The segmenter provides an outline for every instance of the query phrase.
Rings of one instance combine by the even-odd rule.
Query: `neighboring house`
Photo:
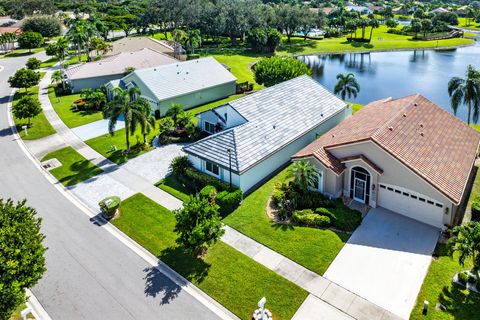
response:
[[[456,14],[461,17],[465,17],[467,15],[468,11],[468,6],[462,6],[458,8],[453,12]]]
[[[366,14],[370,14],[374,12],[367,7],[366,6],[362,6],[350,4],[351,5],[348,5],[344,8],[348,11],[354,11],[358,12],[363,15]]]
[[[133,52],[125,52],[121,53],[95,61],[70,67],[64,71],[64,79],[70,86],[73,92],[79,92],[83,89],[88,88],[98,88],[106,84],[110,81],[122,78],[125,75],[128,68],[133,68],[136,70],[156,66],[176,63],[178,61],[167,55],[148,48]]]
[[[143,97],[151,103],[153,110],[157,110],[162,116],[174,103],[182,105],[184,109],[188,109],[200,105],[227,97],[236,93],[236,84],[237,78],[232,75],[224,66],[211,57],[158,66],[146,69],[138,70],[124,77],[119,81],[112,81],[107,86],[107,97],[112,98],[114,87],[127,88],[134,86],[140,89]]]
[[[253,189],[289,162],[292,155],[313,141],[317,137],[335,126],[346,118],[351,112],[346,103],[341,100],[308,76],[302,76],[238,99],[198,115],[199,128],[213,134],[185,147],[184,151],[196,169],[239,187],[244,193]]]
[[[344,196],[372,207],[381,206],[392,211],[440,228],[454,223],[457,210],[468,198],[470,181],[480,139],[480,134],[446,111],[421,95],[417,94],[399,99],[389,99],[373,102],[293,156],[293,160],[304,159],[315,165],[319,174],[318,191],[335,198]]]
[[[124,38],[111,42],[112,48],[106,55],[113,55],[124,52],[128,52],[137,51],[142,49],[147,48],[175,57],[180,60],[186,60],[186,55],[185,51],[181,45],[172,42],[166,41],[161,41],[147,37],[124,37]]]
[[[0,35],[2,34],[9,33],[13,33],[17,35],[19,35],[23,32],[22,31],[20,27],[0,27]]]
[[[429,12],[433,14],[443,13],[450,12],[449,10],[441,7],[434,9]]]
[[[310,8],[309,10],[313,12],[318,14],[320,11],[327,15],[331,14],[334,11],[338,9],[334,7],[322,7],[320,8]]]

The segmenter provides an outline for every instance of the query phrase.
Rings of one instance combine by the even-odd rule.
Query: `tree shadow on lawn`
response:
[[[478,319],[478,312],[480,309],[480,295],[474,292],[470,292],[466,289],[463,288],[458,285],[452,283],[450,286],[445,286],[439,296],[438,301],[446,307],[446,312],[452,315],[456,319]]]
[[[307,48],[315,48],[316,44],[315,41],[322,41],[320,40],[310,41],[306,41],[304,42],[303,40],[299,41],[294,41],[300,39],[292,39],[292,42],[288,43],[288,42],[279,46],[279,49],[288,53],[295,54],[303,53],[306,49]]]
[[[162,251],[158,258],[189,281],[197,284],[201,283],[208,274],[209,269],[211,265],[207,263],[203,260],[188,254],[183,248],[177,247],[170,247]],[[186,282],[179,285],[175,284],[169,279],[156,267],[150,267],[143,270],[145,274],[144,280],[146,281],[144,292],[146,296],[157,297],[157,295],[163,295],[162,297],[161,304],[167,304],[178,296]],[[160,270],[164,267],[160,266]]]
[[[90,178],[103,172],[101,169],[95,166],[90,166],[90,162],[87,160],[81,160],[74,163],[70,165],[70,169],[76,173],[62,178],[58,181],[67,186],[71,186]]]

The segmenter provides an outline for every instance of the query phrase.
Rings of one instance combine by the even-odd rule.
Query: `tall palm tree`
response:
[[[340,94],[341,98],[345,101],[346,96],[349,99],[356,98],[360,90],[360,86],[355,77],[354,73],[350,73],[346,74],[338,74],[336,78],[338,81],[334,88],[334,94]]]
[[[303,191],[307,191],[308,187],[315,184],[318,178],[318,173],[314,166],[308,162],[303,160],[298,161],[294,161],[290,169],[290,175],[293,176],[295,185],[299,186]]]
[[[183,43],[187,36],[186,32],[180,29],[176,29],[172,31],[172,36],[174,43],[174,58],[178,58],[180,47],[181,49],[181,45],[179,44]]]
[[[61,82],[63,86],[64,90],[65,89],[65,85],[64,84],[62,72],[59,70],[57,70],[53,72],[51,78],[51,83],[58,85]]]
[[[473,110],[472,121],[478,123],[480,102],[480,71],[476,69],[471,65],[468,65],[465,78],[455,77],[451,78],[448,84],[448,92],[451,99],[451,106],[455,115],[460,104],[463,104],[467,106],[467,124],[470,124],[471,115]]]
[[[369,38],[369,42],[371,42],[373,34],[373,29],[381,27],[380,26],[380,24],[378,20],[374,18],[371,18],[369,21],[369,26],[371,27],[370,32]]]
[[[66,56],[68,55],[69,43],[69,39],[66,37],[60,37],[57,41],[55,45],[56,50],[56,54],[60,61],[64,61]]]
[[[142,118],[133,118],[131,124],[131,132],[134,132],[136,127],[139,125],[143,136],[144,144],[147,145],[147,137],[156,126],[156,121],[153,115],[153,111],[149,102],[144,98],[139,98],[135,101],[146,117]]]
[[[125,124],[126,153],[129,153],[130,149],[130,143],[129,139],[130,131],[133,135],[136,126],[131,124],[147,123],[145,111],[142,99],[138,96],[142,93],[137,87],[133,87],[126,90],[116,87],[114,90],[114,94],[113,98],[106,106],[103,110],[103,114],[105,118],[110,118],[108,129],[111,135],[114,135],[115,131],[115,127],[119,117],[123,115]]]
[[[459,254],[458,258],[459,262],[463,267],[467,258],[472,258],[473,270],[479,271],[480,267],[480,222],[472,221],[467,224],[454,227],[452,231],[452,236],[447,243],[450,255],[453,255],[454,252],[458,252]]]

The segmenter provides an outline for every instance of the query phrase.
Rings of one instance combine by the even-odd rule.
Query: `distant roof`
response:
[[[146,69],[138,70],[124,77],[122,81],[127,84],[137,77],[143,82],[156,97],[160,101],[208,88],[231,82],[236,82],[237,78],[232,75],[226,68],[212,57],[198,59],[158,66]]]
[[[0,27],[0,34],[9,33],[13,33],[18,34],[22,33],[22,32],[21,28],[17,27]]]
[[[65,73],[70,80],[83,79],[104,76],[122,74],[124,73],[126,68],[132,67],[137,70],[154,66],[173,64],[178,61],[167,55],[151,49],[146,48],[141,50],[132,52],[124,52],[104,58],[100,60],[79,65],[68,68]]]
[[[164,53],[173,53],[174,48],[170,46],[167,42],[161,41],[147,37],[126,37],[115,41],[111,43],[113,49],[106,54],[111,55],[117,54],[123,52],[128,52],[137,51],[146,48],[152,49]]]
[[[371,141],[390,154],[458,205],[461,200],[477,153],[477,148],[480,141],[480,134],[455,117],[420,94],[397,99],[389,99],[372,102],[296,154],[293,158],[300,158],[312,156],[339,175],[345,168],[342,161],[329,152],[329,148],[364,141]]]
[[[246,123],[237,126],[217,133],[185,147],[184,151],[216,163],[229,169],[229,158],[227,149],[232,150],[232,171],[239,173],[246,171],[257,163],[289,144],[316,127],[331,116],[345,108],[346,104],[314,80],[307,76],[301,76],[227,103],[246,119]]]
[[[331,13],[338,8],[332,7],[322,7],[320,8],[310,8],[310,12],[311,11],[315,13],[319,13],[317,12],[322,11],[325,15],[329,15]]]
[[[441,13],[450,12],[449,10],[441,7],[434,9],[429,12],[431,13]]]

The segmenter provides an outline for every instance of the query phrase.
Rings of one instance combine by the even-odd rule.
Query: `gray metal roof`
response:
[[[161,101],[190,93],[232,82],[236,82],[237,79],[231,73],[212,57],[198,59],[145,69],[135,71],[122,79],[126,83],[133,81],[137,78],[146,85],[159,101]]]
[[[242,173],[267,157],[278,151],[319,125],[331,116],[345,108],[346,104],[310,77],[302,76],[227,103],[248,120],[246,123],[212,135],[189,145],[184,148],[185,152],[216,163],[229,169],[229,162],[228,149],[232,150],[232,171]]]

